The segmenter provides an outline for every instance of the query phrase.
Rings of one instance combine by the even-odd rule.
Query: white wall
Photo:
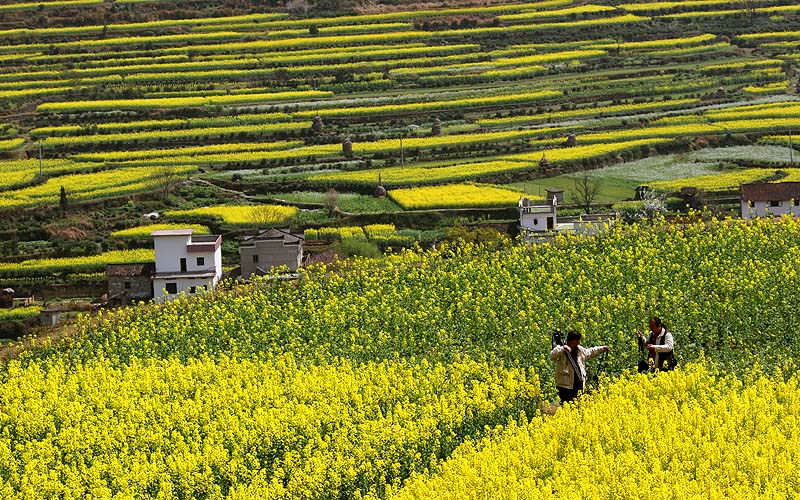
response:
[[[188,236],[181,235],[177,236],[160,236],[154,237],[154,242],[156,269],[156,273],[173,272],[180,272],[180,258],[187,258],[187,267],[189,262],[187,254],[186,247],[190,237]]]
[[[154,299],[156,303],[173,300],[179,297],[182,293],[188,296],[194,296],[188,292],[192,286],[197,288],[195,295],[200,295],[205,292],[202,289],[205,285],[209,291],[213,290],[217,280],[211,281],[207,279],[189,279],[185,278],[177,279],[170,279],[154,278]],[[176,283],[177,289],[177,294],[167,294],[165,290],[167,283]]]
[[[770,202],[755,202],[751,208],[746,200],[741,202],[742,218],[747,219],[759,217],[765,217],[769,215],[779,216],[789,214],[796,216],[800,216],[800,206],[795,205],[789,200],[779,202],[779,206],[770,206]]]
[[[221,247],[217,247],[216,250],[201,252],[187,252],[187,246],[190,241],[190,236],[183,235],[171,236],[155,236],[154,242],[156,265],[156,273],[182,273],[180,263],[181,258],[186,258],[186,273],[205,273],[213,270],[214,276],[210,278],[199,278],[188,276],[183,276],[172,278],[153,278],[155,302],[161,302],[175,299],[183,292],[188,295],[191,287],[201,288],[206,285],[209,291],[213,289],[222,276],[222,266]],[[177,294],[165,294],[166,283],[176,283],[177,289]],[[202,266],[197,264],[197,257],[202,257],[204,261]]]
[[[520,226],[529,230],[546,231],[548,227],[547,222],[548,217],[553,218],[553,229],[555,229],[557,222],[555,214],[552,212],[542,212],[540,213],[523,213],[521,216]]]

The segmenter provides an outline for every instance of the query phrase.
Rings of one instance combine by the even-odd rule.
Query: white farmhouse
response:
[[[153,275],[153,283],[154,301],[159,302],[172,299],[182,292],[190,295],[213,289],[222,276],[221,235],[193,235],[193,229],[177,229],[152,231],[155,251],[155,271]]]
[[[796,216],[800,215],[800,182],[778,182],[776,183],[758,183],[744,184],[740,186],[741,211],[743,219],[749,219],[773,215],[777,216],[788,214]]]
[[[524,239],[531,233],[541,233],[547,231],[552,231],[556,229],[557,220],[556,215],[556,210],[557,202],[555,198],[550,202],[542,205],[534,205],[529,198],[524,197],[519,200],[520,226],[520,232]]]

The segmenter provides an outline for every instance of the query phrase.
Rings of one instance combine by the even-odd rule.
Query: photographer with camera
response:
[[[667,329],[659,317],[651,317],[649,320],[649,335],[645,338],[641,331],[637,329],[636,333],[641,351],[648,350],[647,360],[640,360],[639,373],[649,370],[652,372],[672,370],[676,364],[676,359],[674,355],[674,342],[673,335]]]
[[[582,334],[574,330],[567,333],[566,344],[561,339],[560,331],[555,333],[553,338],[555,346],[550,353],[550,358],[556,362],[555,380],[557,389],[562,403],[566,403],[575,399],[584,388],[587,376],[585,361],[609,350],[609,346],[598,346],[587,349],[580,345]]]

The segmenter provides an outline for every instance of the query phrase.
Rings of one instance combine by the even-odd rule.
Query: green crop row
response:
[[[296,134],[309,128],[309,124],[298,122],[290,122],[286,123],[269,123],[253,125],[245,125],[225,127],[212,127],[189,129],[141,131],[103,134],[46,137],[39,143],[46,148],[69,147],[95,144],[114,143],[148,143],[164,141],[176,141],[190,138],[223,137],[239,137],[243,135],[261,137],[279,134]]]
[[[248,104],[275,103],[293,100],[313,99],[329,97],[334,93],[326,91],[295,91],[268,93],[201,97],[139,99],[128,99],[81,101],[46,103],[37,106],[37,112],[44,113],[67,112],[103,111],[133,111],[163,109],[176,109],[192,107],[219,106],[230,106]]]

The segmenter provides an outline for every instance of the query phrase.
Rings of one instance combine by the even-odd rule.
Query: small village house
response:
[[[770,215],[778,216],[788,214],[796,216],[800,215],[800,182],[777,182],[775,183],[759,183],[741,184],[740,189],[741,211],[743,219],[763,217]]]
[[[144,263],[110,264],[105,267],[108,280],[108,299],[111,304],[117,306],[125,306],[135,302],[146,302],[152,299],[154,295],[153,286],[153,275],[156,271],[154,262]]]
[[[271,228],[264,230],[260,230],[256,235],[245,238],[239,248],[241,268],[241,275],[242,279],[248,279],[253,275],[262,275],[268,273],[270,269],[285,266],[291,272],[295,272],[302,263],[304,238],[303,234],[295,234],[286,229]]]
[[[172,299],[181,293],[192,295],[213,289],[222,276],[221,235],[193,235],[193,229],[177,229],[175,230],[157,230],[152,233],[155,251],[155,271],[153,276],[154,301],[159,302]]]
[[[60,315],[62,311],[60,309],[50,308],[40,310],[39,321],[42,326],[50,327],[54,327],[58,325],[60,321]]]
[[[520,234],[525,238],[532,233],[540,233],[555,230],[557,222],[556,209],[557,205],[557,201],[551,201],[550,203],[539,205],[535,205],[528,197],[524,197],[519,200],[520,226]],[[552,199],[557,200],[557,198]]]

